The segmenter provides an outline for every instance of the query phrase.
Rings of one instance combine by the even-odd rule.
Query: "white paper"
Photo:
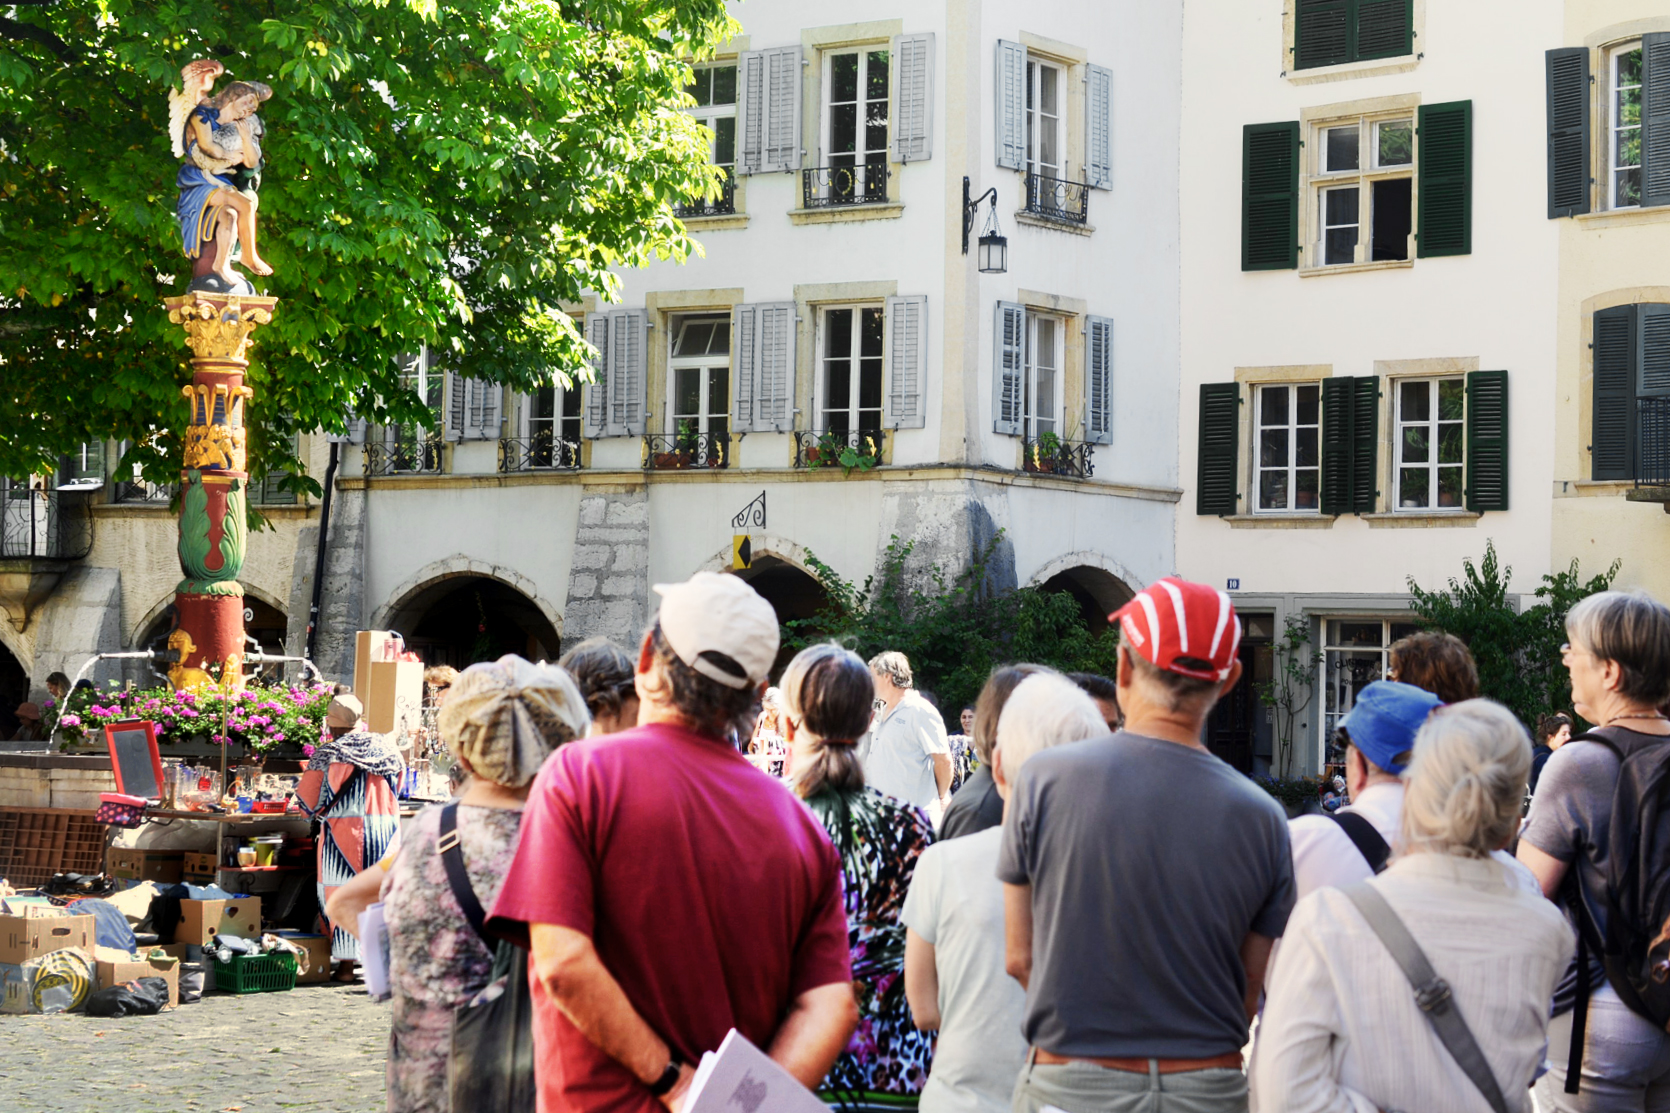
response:
[[[705,1053],[683,1103],[683,1113],[830,1113],[830,1108],[736,1030],[732,1028],[716,1053]]]
[[[383,1001],[391,997],[389,982],[389,934],[384,914],[384,905],[377,901],[359,915],[360,963],[368,994],[372,1000]]]

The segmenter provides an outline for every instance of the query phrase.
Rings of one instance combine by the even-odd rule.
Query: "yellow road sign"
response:
[[[752,555],[751,550],[750,537],[745,534],[735,534],[733,538],[733,557],[732,566],[733,570],[744,570],[750,568]]]

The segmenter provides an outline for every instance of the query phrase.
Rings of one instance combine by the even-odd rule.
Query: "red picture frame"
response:
[[[150,799],[158,798],[162,795],[163,773],[155,722],[143,720],[127,720],[105,724],[104,730],[118,793]],[[124,777],[124,755],[127,760],[130,773],[136,772],[136,758],[142,770],[144,758],[148,757],[153,780],[151,785],[128,783],[129,778]],[[145,752],[139,754],[135,735],[143,732]]]

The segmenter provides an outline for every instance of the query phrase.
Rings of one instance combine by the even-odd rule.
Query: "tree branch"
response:
[[[19,22],[0,15],[0,36],[11,40],[33,42],[44,47],[65,64],[72,64],[79,61],[79,54],[60,38],[44,28]]]

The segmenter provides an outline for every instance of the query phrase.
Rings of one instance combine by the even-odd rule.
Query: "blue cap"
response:
[[[1409,684],[1392,681],[1374,681],[1358,692],[1353,707],[1338,725],[1348,733],[1351,743],[1373,764],[1394,775],[1401,775],[1405,767],[1394,759],[1413,748],[1415,735],[1433,710],[1443,705],[1443,701],[1430,692]]]

